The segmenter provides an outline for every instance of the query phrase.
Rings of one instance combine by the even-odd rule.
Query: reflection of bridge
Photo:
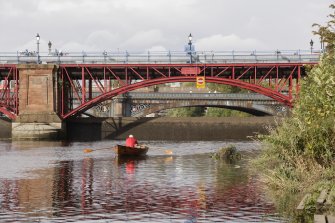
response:
[[[125,112],[121,115],[124,116],[141,117],[167,109],[181,107],[194,107],[198,106],[205,107],[218,107],[238,110],[255,115],[286,115],[289,109],[288,107],[276,101],[269,97],[260,94],[250,93],[233,93],[229,94],[221,93],[160,93],[152,92],[148,93],[140,92],[130,92],[121,96],[117,97],[117,101],[122,101],[123,107],[122,111]],[[99,116],[115,116],[113,105],[115,105],[114,100],[110,104],[106,103],[96,107],[97,112],[95,114]]]
[[[184,53],[166,52],[162,54],[137,54],[127,53],[117,60],[112,53],[96,54],[86,54],[40,55],[39,59],[43,64],[36,64],[35,56],[23,55],[0,55],[0,79],[1,83],[0,94],[0,112],[19,123],[59,123],[54,125],[59,127],[63,120],[80,115],[91,108],[125,93],[146,87],[175,82],[196,82],[196,78],[200,76],[204,77],[206,82],[234,86],[264,95],[286,106],[292,107],[295,98],[300,89],[300,79],[306,75],[305,64],[313,65],[317,63],[320,54],[312,54],[304,52],[281,52],[277,51],[268,53],[260,52],[237,52],[221,53],[195,52],[196,63],[189,64],[189,56]],[[123,112],[121,105],[116,113],[117,116],[122,116]],[[238,109],[244,106],[234,105],[230,107]],[[218,106],[224,107],[228,104],[222,104]],[[251,109],[262,111],[254,107]],[[273,113],[263,110],[264,113]]]

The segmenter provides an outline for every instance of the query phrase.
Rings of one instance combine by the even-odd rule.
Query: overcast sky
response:
[[[314,49],[320,48],[318,37],[312,35],[312,23],[325,24],[328,20],[327,15],[331,13],[329,5],[335,1],[329,0],[0,0],[0,52],[14,52],[26,49],[33,51],[37,49],[35,35],[39,33],[41,37],[40,51],[47,51],[47,44],[49,40],[53,43],[53,47],[63,51],[113,51],[182,50],[187,42],[188,34],[192,33],[196,50],[220,51],[225,50],[285,50],[310,49],[309,43],[312,37],[315,43]]]

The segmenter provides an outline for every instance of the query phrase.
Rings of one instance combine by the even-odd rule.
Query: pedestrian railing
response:
[[[58,64],[189,64],[192,60],[192,64],[216,64],[239,63],[315,63],[319,61],[322,52],[318,51],[308,51],[298,50],[294,51],[290,50],[262,51],[209,51],[185,52],[181,51],[151,52],[152,51],[144,52],[106,52],[61,52],[59,51],[47,53],[43,52],[39,53],[31,52],[27,51],[23,51],[4,53],[0,53],[0,64],[9,64],[40,63],[45,64],[49,63]]]

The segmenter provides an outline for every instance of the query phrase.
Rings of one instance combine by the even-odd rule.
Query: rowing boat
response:
[[[129,147],[121,145],[117,145],[113,148],[115,152],[118,156],[142,156],[146,155],[147,152],[149,148],[147,146]]]

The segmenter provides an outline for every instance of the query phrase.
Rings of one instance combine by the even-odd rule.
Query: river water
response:
[[[32,141],[28,142],[0,142],[0,222],[169,222],[193,223],[198,222],[287,222],[276,213],[274,206],[265,195],[258,177],[250,172],[247,167],[248,162],[259,150],[259,146],[253,142],[172,142],[156,141],[144,142],[151,148],[145,158],[137,159],[118,159],[111,149],[103,149],[122,142],[116,141],[82,142],[57,142]],[[212,159],[209,154],[226,145],[235,145],[243,155],[243,159],[236,163],[230,164]],[[83,152],[88,148],[96,151],[88,153]]]

